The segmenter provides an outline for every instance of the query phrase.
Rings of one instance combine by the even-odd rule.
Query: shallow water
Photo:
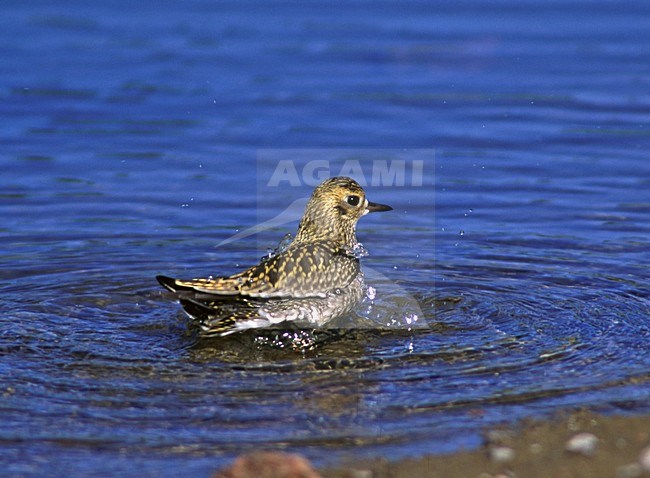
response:
[[[149,2],[113,2],[101,7],[71,1],[59,6],[5,2],[0,20],[0,145],[0,371],[0,445],[7,475],[176,476],[181,470],[205,476],[244,450],[262,447],[301,451],[321,465],[352,456],[398,457],[450,451],[479,444],[484,427],[584,405],[605,411],[647,412],[650,395],[649,258],[650,254],[649,71],[650,18],[645,4],[582,3],[471,2],[431,5],[349,4],[334,12],[323,6],[250,4],[245,13],[235,4],[187,3],[160,8]],[[189,277],[232,272],[253,262],[297,226],[282,211],[311,190],[301,173],[313,158],[329,160],[330,174],[338,174],[346,159],[358,159],[369,182],[374,158],[424,161],[420,185],[369,184],[368,197],[396,210],[362,218],[357,235],[371,254],[362,261],[378,296],[362,305],[355,316],[326,330],[252,333],[202,341],[153,277],[160,273]],[[300,176],[300,186],[267,186],[280,159],[290,158]],[[279,215],[281,220],[262,232],[222,244],[236,234]]]

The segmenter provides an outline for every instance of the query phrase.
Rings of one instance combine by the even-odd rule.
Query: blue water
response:
[[[645,2],[485,2],[308,4],[252,2],[13,2],[0,5],[0,459],[6,476],[176,476],[182,472],[206,477],[244,450],[266,448],[299,451],[322,465],[360,456],[400,457],[452,451],[480,444],[482,431],[493,425],[584,406],[605,412],[647,413],[650,396],[650,161],[650,9]],[[357,235],[371,254],[362,260],[378,296],[362,306],[348,328],[300,335],[296,342],[275,333],[244,334],[220,340],[200,340],[169,295],[153,279],[159,273],[190,277],[233,272],[256,261],[297,225],[284,210],[312,190],[306,169],[312,160],[326,161],[330,175],[358,163],[371,200],[392,205],[394,212],[369,215],[360,221]],[[403,161],[406,180],[371,180],[376,161]],[[283,157],[294,164],[299,183],[269,184]],[[281,220],[259,232],[222,244],[244,230],[279,216]]]

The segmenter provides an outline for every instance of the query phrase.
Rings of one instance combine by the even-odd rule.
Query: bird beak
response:
[[[366,207],[366,211],[369,212],[378,212],[394,210],[391,206],[375,203],[368,201]]]

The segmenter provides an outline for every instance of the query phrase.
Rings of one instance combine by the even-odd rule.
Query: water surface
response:
[[[650,115],[650,13],[644,3],[580,2],[359,3],[332,8],[321,5],[193,2],[160,5],[153,2],[4,3],[0,20],[0,171],[0,371],[0,445],[7,475],[175,476],[182,471],[205,477],[245,449],[276,448],[302,452],[321,465],[353,456],[399,457],[452,451],[480,444],[482,430],[494,424],[585,406],[606,412],[647,413],[650,395],[649,354],[650,175],[648,122]],[[294,200],[306,197],[310,186],[266,188],[275,160],[286,152],[300,170],[312,157],[295,155],[297,149],[318,150],[337,167],[354,154],[379,157],[425,157],[421,186],[369,185],[370,199],[392,205],[396,211],[363,217],[357,234],[371,254],[363,260],[378,296],[351,320],[369,327],[243,334],[220,340],[199,340],[178,308],[153,279],[159,272],[187,277],[233,272],[255,261],[297,225],[293,221],[217,247],[238,232],[281,214]],[[421,313],[417,324],[406,323],[415,301]]]

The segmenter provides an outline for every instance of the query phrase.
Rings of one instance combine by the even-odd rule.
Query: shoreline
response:
[[[323,478],[462,478],[473,477],[490,478],[523,477],[534,478],[559,477],[563,478],[594,477],[618,477],[623,478],[650,477],[650,414],[636,416],[604,415],[587,410],[562,412],[552,418],[544,420],[525,420],[517,424],[491,429],[483,433],[483,444],[475,450],[461,451],[444,455],[432,455],[395,461],[382,459],[343,463],[336,467],[320,469]]]

